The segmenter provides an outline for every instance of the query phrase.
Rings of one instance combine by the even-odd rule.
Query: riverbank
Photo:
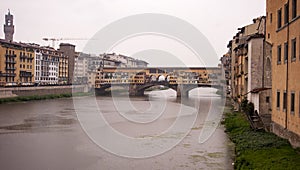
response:
[[[87,86],[83,85],[72,85],[74,86],[69,85],[67,86],[48,86],[28,87],[14,87],[4,88],[0,88],[0,98],[20,97],[35,96],[42,96],[53,95],[53,94],[57,95],[64,94],[68,94],[80,92],[88,92],[89,90]]]
[[[300,165],[300,156],[299,149],[293,149],[287,140],[281,138],[271,133],[263,131],[256,131],[252,130],[248,121],[245,114],[239,112],[235,112],[230,108],[228,107],[224,110],[225,114],[225,118],[223,122],[226,128],[226,132],[231,140],[235,145],[235,153],[236,155],[234,167],[236,169],[299,169]]]
[[[25,96],[21,96],[5,98],[0,98],[0,104],[6,103],[17,102],[27,101],[38,100],[54,99],[61,98],[67,98],[71,97],[86,96],[91,95],[91,93],[79,92],[77,93],[73,93],[55,94],[39,95]]]

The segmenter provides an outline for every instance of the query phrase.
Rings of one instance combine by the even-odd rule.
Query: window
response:
[[[292,18],[296,18],[297,16],[297,0],[293,0],[292,3]]]
[[[277,63],[280,64],[281,64],[281,45],[278,45],[277,48]]]
[[[286,90],[283,95],[283,111],[286,111],[287,105],[287,95]]]
[[[289,4],[285,4],[284,9],[285,9],[284,14],[284,24],[287,24],[289,21]]]
[[[295,93],[293,92],[291,92],[291,109],[290,107],[291,111],[291,114],[294,114],[295,110]]]
[[[268,95],[266,98],[266,103],[270,103],[270,97]]]
[[[284,62],[286,63],[288,59],[288,43],[284,43]]]
[[[280,107],[280,91],[277,91],[277,106],[276,104],[278,110]]]
[[[296,38],[292,40],[291,43],[292,47],[291,48],[291,55],[292,61],[295,61],[296,59]]]
[[[270,23],[272,23],[272,12],[270,15]]]
[[[282,9],[279,9],[277,12],[277,20],[278,18],[277,23],[277,27],[278,29],[281,28],[282,24]]]

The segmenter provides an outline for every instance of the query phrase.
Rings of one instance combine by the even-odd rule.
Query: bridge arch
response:
[[[150,75],[149,80],[150,83],[153,82],[157,81],[157,77],[154,75]]]
[[[170,82],[170,77],[171,76],[167,75],[166,74],[165,81]]]
[[[125,91],[127,92],[129,89],[129,85],[127,84],[114,84],[108,83],[110,84],[105,84],[103,85],[99,88],[95,88],[95,94],[98,95],[103,95],[111,93],[116,92],[116,90],[120,92],[117,92],[117,93]],[[109,89],[111,90],[108,90]]]
[[[157,81],[165,81],[165,76],[163,75],[159,75],[157,79]]]

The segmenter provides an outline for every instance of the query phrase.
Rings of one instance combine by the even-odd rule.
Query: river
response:
[[[222,108],[221,98],[216,95],[213,88],[191,90],[189,98],[180,100],[176,98],[176,92],[172,90],[154,91],[150,92],[144,97],[129,98],[116,96],[108,97],[82,97],[12,103],[0,104],[0,169],[111,169],[115,170],[138,169],[232,169],[232,145],[219,122],[221,113],[210,113],[211,109]],[[97,110],[98,117],[102,117],[106,124],[94,123],[98,120],[91,117],[85,119],[86,115],[91,115],[90,110]],[[120,137],[113,140],[111,132],[116,132]],[[149,143],[136,143],[137,139],[145,139]],[[97,104],[97,109],[90,106],[93,101]],[[168,136],[167,130],[172,131],[172,137]],[[77,102],[85,103],[82,107]],[[98,140],[95,134],[101,136]]]

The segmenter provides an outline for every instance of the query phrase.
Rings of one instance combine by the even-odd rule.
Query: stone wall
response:
[[[40,96],[52,94],[63,94],[72,93],[72,91],[76,93],[79,92],[86,92],[88,91],[86,87],[84,86],[78,86],[74,87],[70,86],[43,86],[41,87],[22,87],[4,88],[0,88],[0,98],[4,98],[20,96],[32,96],[36,95]]]
[[[293,132],[285,128],[274,122],[272,122],[271,131],[275,134],[283,138],[288,139],[292,146],[295,147],[300,147],[300,136]]]

